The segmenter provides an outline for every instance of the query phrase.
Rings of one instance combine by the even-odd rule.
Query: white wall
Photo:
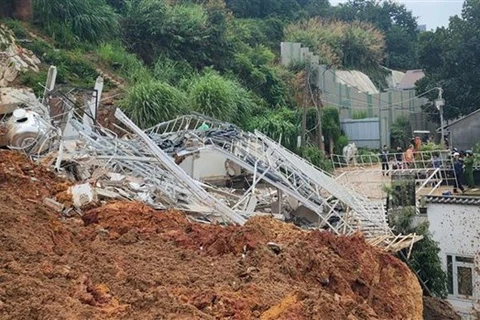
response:
[[[450,296],[448,300],[458,312],[462,313],[463,318],[470,319],[466,314],[471,313],[472,307],[476,306],[476,310],[480,310],[480,273],[479,268],[480,264],[480,207],[472,205],[444,204],[430,203],[427,210],[429,225],[429,229],[432,234],[434,240],[438,242],[441,251],[439,254],[445,271],[447,267],[446,255],[451,254],[461,256],[474,257],[474,263],[475,265],[473,277],[474,284],[473,288],[474,300],[460,299]]]
[[[214,150],[207,150],[201,150],[198,155],[189,156],[179,165],[183,170],[194,179],[202,181],[206,179],[210,179],[221,178],[227,175],[225,165],[226,158],[222,155]]]

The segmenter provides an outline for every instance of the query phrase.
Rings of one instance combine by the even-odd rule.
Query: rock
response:
[[[280,245],[273,242],[269,242],[268,244],[267,242],[267,245],[274,253],[278,255],[282,250],[281,246]]]

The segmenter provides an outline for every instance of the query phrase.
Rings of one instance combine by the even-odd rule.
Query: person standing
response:
[[[412,168],[414,165],[414,146],[412,145],[411,144],[407,150],[406,150],[404,154],[404,158],[406,165],[407,168]]]
[[[386,176],[385,175],[386,173],[387,177],[389,175],[389,171],[388,154],[388,150],[386,145],[384,145],[380,157],[382,165],[382,175]]]
[[[454,193],[458,193],[458,188],[463,193],[465,190],[462,184],[463,172],[463,162],[460,158],[460,155],[457,151],[454,155],[454,165],[455,181],[455,185],[453,191]]]
[[[473,154],[471,150],[467,150],[466,157],[464,161],[465,167],[465,175],[466,181],[468,188],[474,188],[473,168],[474,160]]]

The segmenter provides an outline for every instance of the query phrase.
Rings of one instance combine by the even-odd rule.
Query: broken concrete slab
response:
[[[97,195],[99,199],[120,199],[125,198],[119,194],[113,191],[108,190],[100,188],[94,188],[95,192]]]
[[[0,114],[5,114],[12,113],[16,109],[23,105],[36,105],[39,103],[37,100],[35,95],[32,90],[27,89],[23,88],[16,88],[6,87],[4,88],[0,88]]]

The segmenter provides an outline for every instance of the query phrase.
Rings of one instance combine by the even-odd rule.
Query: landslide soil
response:
[[[422,292],[416,278],[404,264],[394,257],[366,244],[361,236],[339,237],[323,232],[307,232],[266,217],[253,218],[244,227],[194,224],[188,221],[182,213],[175,211],[156,211],[139,203],[125,202],[110,203],[85,212],[82,218],[63,218],[41,203],[44,198],[62,194],[69,185],[44,168],[35,165],[16,153],[0,151],[0,319],[289,319],[422,319]]]

